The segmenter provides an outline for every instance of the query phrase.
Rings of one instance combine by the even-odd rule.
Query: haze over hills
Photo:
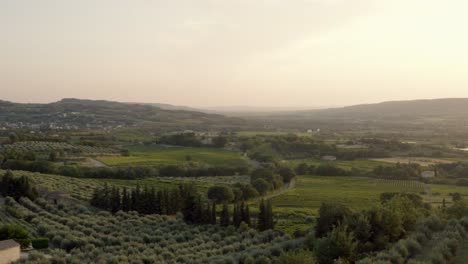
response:
[[[446,98],[444,99],[417,100],[401,101],[391,101],[373,104],[367,104],[357,105],[335,108],[320,109],[309,111],[300,111],[285,113],[285,116],[292,116],[315,119],[347,119],[351,118],[366,119],[393,118],[411,119],[426,118],[456,118],[465,117],[468,110],[468,98]]]
[[[57,102],[46,104],[25,104],[0,101],[0,122],[21,123],[35,126],[49,124],[53,124],[58,127],[112,127],[137,126],[158,129],[194,129],[198,127],[216,127],[220,128],[224,127],[237,126],[244,124],[243,120],[236,118],[230,118],[215,114],[210,114],[192,111],[178,110],[167,110],[150,105],[136,104],[131,104],[99,100],[64,99]]]

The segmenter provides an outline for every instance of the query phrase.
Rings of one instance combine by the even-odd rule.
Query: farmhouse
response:
[[[56,204],[60,201],[70,201],[71,199],[71,197],[69,193],[64,191],[52,191],[54,192],[50,192],[45,195],[44,198],[50,202],[52,202],[55,204]]]
[[[6,240],[4,241],[0,241],[0,264],[8,264],[16,261],[20,259],[21,252],[20,247],[20,246],[16,241],[12,240]]]

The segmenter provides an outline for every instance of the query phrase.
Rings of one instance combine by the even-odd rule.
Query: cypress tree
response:
[[[257,221],[257,228],[259,231],[263,231],[267,230],[267,215],[266,211],[265,202],[263,198],[259,206],[259,211]]]
[[[216,216],[216,204],[214,201],[212,204],[211,215],[210,220],[210,224],[216,225],[217,221]]]
[[[270,200],[268,200],[266,206],[266,229],[273,229],[274,227],[273,213],[272,209],[272,205]]]
[[[241,222],[244,222],[250,226],[251,224],[250,218],[250,214],[249,207],[245,205],[245,204],[243,201],[240,208]]]
[[[122,199],[122,210],[126,212],[130,211],[131,209],[131,201],[129,195],[129,194],[126,187],[123,188]]]
[[[241,219],[240,214],[240,212],[241,214],[240,209],[238,204],[234,204],[233,215],[233,224],[235,227],[239,227],[240,225]]]
[[[223,208],[220,219],[220,225],[226,227],[230,225],[230,220],[228,204],[227,206],[226,202],[223,206]]]
[[[120,191],[114,186],[111,191],[110,202],[110,207],[112,213],[115,213],[121,209],[121,202]]]

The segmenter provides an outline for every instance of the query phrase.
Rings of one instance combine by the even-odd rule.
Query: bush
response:
[[[47,249],[49,246],[49,239],[45,238],[39,238],[31,240],[32,246],[35,249]]]

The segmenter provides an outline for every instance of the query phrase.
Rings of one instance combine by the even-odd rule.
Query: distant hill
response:
[[[201,113],[202,112],[179,110],[168,110],[150,105],[138,104],[132,104],[98,100],[64,99],[57,102],[46,104],[23,104],[0,101],[0,123],[16,123],[26,127],[46,126],[80,128],[121,127],[132,127],[145,128],[157,130],[168,130],[207,129],[211,128],[216,129],[222,129],[241,126],[246,122],[238,118],[229,118],[221,115]]]
[[[201,112],[205,113],[210,112],[203,109],[200,109],[186,106],[174,105],[170,104],[158,103],[128,103],[131,104],[136,104],[149,105],[160,108],[166,110],[176,110],[188,111]]]
[[[364,131],[401,132],[401,131],[418,133],[425,132],[429,134],[435,131],[438,134],[443,134],[449,131],[460,133],[466,133],[468,130],[468,99],[435,99],[431,100],[395,101],[373,104],[367,104],[336,108],[271,114],[267,116],[247,118],[251,121],[257,122],[262,122],[267,126],[273,129],[298,129],[302,130],[315,129],[325,129],[329,131],[350,131],[348,130]]]
[[[340,108],[336,108],[320,110],[308,112],[302,112],[299,114],[308,116],[312,118],[316,117],[321,119],[336,118],[352,118],[367,119],[394,118],[415,119],[438,118],[447,118],[451,119],[455,118],[466,117],[468,112],[468,99],[462,98],[464,99],[442,99],[424,100],[402,101],[392,101],[375,104],[370,104],[358,105]]]

